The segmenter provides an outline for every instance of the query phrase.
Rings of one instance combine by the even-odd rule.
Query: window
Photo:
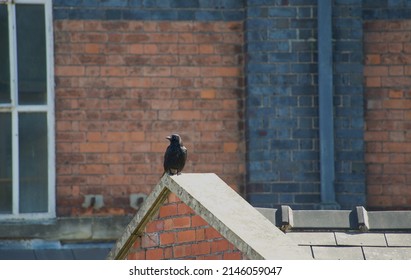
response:
[[[47,218],[55,216],[55,170],[54,147],[54,98],[52,38],[52,9],[50,0],[0,0],[0,219],[23,218]]]

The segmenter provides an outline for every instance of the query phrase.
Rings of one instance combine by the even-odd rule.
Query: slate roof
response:
[[[0,260],[92,260],[99,260],[105,259],[112,246],[125,227],[131,219],[131,216],[96,217],[60,217],[52,220],[36,221],[0,221]]]
[[[362,207],[358,207],[354,210],[293,210],[287,206],[284,206],[280,209],[269,209],[259,208],[258,210],[274,224],[281,229],[297,244],[311,253],[314,259],[326,259],[331,260],[336,259],[359,260],[378,260],[391,259],[400,260],[411,259],[411,211],[380,211],[368,212]]]
[[[86,243],[62,244],[59,242],[51,242],[39,240],[12,240],[14,241],[4,240],[0,242],[0,260],[104,260],[114,243]]]

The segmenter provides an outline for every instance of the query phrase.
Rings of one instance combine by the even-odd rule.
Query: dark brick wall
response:
[[[317,1],[276,1],[268,6],[266,1],[248,1],[246,20],[246,41],[247,63],[246,67],[247,93],[246,103],[247,109],[247,191],[249,200],[254,206],[277,207],[282,204],[288,204],[295,208],[313,209],[320,201],[319,146],[318,129],[317,58]],[[337,200],[344,209],[365,203],[365,182],[363,154],[362,45],[362,36],[361,1],[336,1],[333,8],[334,40],[334,96],[335,128],[336,182]]]
[[[333,26],[334,52],[333,56],[334,64],[334,107],[335,117],[334,121],[335,139],[336,180],[335,184],[337,196],[337,200],[343,209],[350,209],[357,205],[365,205],[366,192],[365,179],[364,148],[364,113],[363,80],[363,36],[361,8],[361,1],[344,0],[334,1],[333,12]]]
[[[391,19],[395,20],[404,19],[409,19],[411,16],[411,2],[407,0],[363,0],[363,16],[364,20],[386,20]]]
[[[53,2],[55,19],[88,19],[111,20],[173,20],[220,21],[234,21],[243,20],[244,16],[244,1],[242,0],[179,0],[54,0]]]

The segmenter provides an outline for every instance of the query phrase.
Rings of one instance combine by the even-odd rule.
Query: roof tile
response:
[[[352,233],[336,232],[335,234],[337,242],[337,245],[342,246],[379,246],[386,247],[387,245],[384,234],[382,233]]]
[[[324,260],[363,260],[364,258],[363,253],[361,247],[331,247],[313,246],[312,248],[314,257],[315,259]]]
[[[367,260],[406,260],[411,259],[411,247],[402,248],[388,247],[365,247],[363,248],[365,257]]]
[[[291,237],[293,241],[300,245],[318,245],[329,246],[331,245],[336,246],[336,242],[335,237],[333,232],[287,232],[287,236]]]
[[[385,234],[388,246],[399,246],[403,247],[407,246],[411,247],[411,233],[387,233]]]

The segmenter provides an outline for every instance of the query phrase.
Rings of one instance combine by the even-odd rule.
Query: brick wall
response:
[[[406,19],[410,19],[411,11],[411,6],[409,1],[397,0],[384,1],[366,0],[362,0],[363,6],[362,12],[364,20],[391,20]]]
[[[208,22],[192,21],[86,20],[69,18],[56,20],[54,26],[55,50],[56,108],[57,207],[58,216],[98,214],[123,214],[135,210],[129,207],[129,195],[133,193],[149,193],[162,174],[162,158],[168,142],[164,137],[174,132],[180,133],[189,152],[185,172],[215,172],[235,189],[241,191],[244,176],[243,107],[243,26],[241,22],[223,21]],[[105,206],[98,210],[81,208],[86,194],[103,194]],[[54,8],[58,19],[70,9]],[[68,15],[81,15],[73,10]]]
[[[333,41],[334,85],[334,103],[335,155],[335,180],[336,198],[342,209],[352,209],[356,206],[362,205],[366,205],[366,170],[364,158],[364,96],[363,59],[364,55],[363,50],[362,9],[363,1],[359,0],[354,1],[348,0],[334,1],[333,10]]]
[[[181,202],[172,192],[162,205],[155,216],[146,226],[142,234],[135,242],[127,254],[126,259],[145,259],[149,260],[170,259],[205,259],[214,260],[218,259],[235,260],[243,259],[243,254],[199,216],[194,213],[192,209],[182,202]]]
[[[189,162],[185,172],[215,172],[241,193],[247,168],[247,198],[254,206],[275,207],[285,203],[296,209],[315,209],[320,201],[317,75],[317,1],[238,1],[234,0],[196,1],[78,1],[54,0],[57,122],[57,190],[59,215],[98,214],[121,214],[131,211],[128,200],[131,193],[148,193],[161,172],[162,156],[167,143],[163,136],[175,131],[181,132],[189,151]],[[333,30],[335,161],[337,202],[345,209],[365,204],[366,184],[364,154],[364,83],[369,88],[374,76],[370,76],[367,63],[367,81],[363,81],[363,20],[410,18],[410,6],[404,1],[342,0],[333,2]],[[80,208],[84,194],[103,193],[106,207],[96,212]],[[367,142],[367,164],[371,151]],[[248,131],[244,140],[244,125]]]
[[[310,0],[303,6],[288,4],[268,6],[262,3],[249,1],[247,24],[247,51],[249,59],[247,63],[247,83],[248,87],[247,106],[248,117],[247,122],[248,181],[247,190],[249,202],[255,206],[276,207],[281,204],[291,204],[300,207],[319,202],[318,137],[318,125],[316,103],[316,56],[315,31],[316,23],[315,14],[316,6]]]
[[[62,0],[55,0],[53,3],[55,19],[72,19],[76,20],[80,19],[95,20],[145,20],[192,21],[242,21],[244,17],[244,10],[245,0],[194,0],[190,1],[182,0],[126,0],[104,1],[84,1]]]
[[[411,192],[409,186],[411,182],[410,172],[411,168],[411,137],[409,131],[411,127],[411,93],[410,89],[411,83],[411,67],[407,65],[411,60],[411,20],[385,20],[383,21],[368,21],[365,25],[365,71],[367,109],[366,113],[366,131],[365,135],[366,147],[368,198],[368,207],[373,208],[390,208],[401,209],[410,208],[411,202]]]
[[[296,209],[314,209],[320,201],[319,146],[318,125],[317,48],[317,1],[277,1],[269,6],[263,1],[249,1],[246,22],[246,43],[248,59],[246,67],[247,87],[247,187],[248,199],[254,206],[277,207],[282,204],[287,204]],[[336,186],[337,201],[344,210],[365,203],[365,170],[363,154],[363,123],[362,36],[361,1],[336,1],[333,6],[334,71],[335,155]]]

